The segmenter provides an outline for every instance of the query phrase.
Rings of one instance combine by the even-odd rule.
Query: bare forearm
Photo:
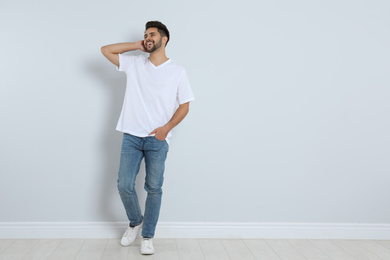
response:
[[[189,102],[179,106],[177,110],[175,112],[171,119],[168,123],[161,127],[157,128],[148,135],[156,134],[155,135],[155,137],[160,140],[164,140],[166,137],[169,131],[170,131],[176,126],[185,118],[189,111]]]
[[[109,53],[118,54],[139,49],[140,49],[140,45],[139,42],[127,42],[125,43],[120,43],[112,44],[101,47],[102,53]]]
[[[171,119],[165,126],[168,130],[168,132],[170,131],[176,126],[185,118],[189,111],[189,103],[185,103],[185,104],[180,105],[176,111],[175,112]]]

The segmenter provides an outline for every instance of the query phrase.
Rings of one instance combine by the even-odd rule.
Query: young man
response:
[[[124,133],[123,138],[118,180],[118,190],[130,223],[120,242],[124,246],[129,246],[135,239],[142,226],[142,241],[140,250],[141,254],[154,254],[153,239],[160,211],[162,191],[164,167],[168,149],[169,138],[174,127],[182,121],[189,111],[189,102],[195,100],[184,68],[178,65],[166,56],[165,48],[169,40],[169,32],[165,25],[157,21],[146,22],[144,40],[135,42],[121,43],[104,46],[100,49],[104,56],[121,70],[127,74],[127,85],[121,114],[116,129]],[[135,188],[135,181],[143,158],[145,158],[145,168],[146,172],[145,185],[147,195],[144,216],[141,212]],[[150,53],[149,58],[142,55],[136,56],[122,55],[123,52],[138,50]]]

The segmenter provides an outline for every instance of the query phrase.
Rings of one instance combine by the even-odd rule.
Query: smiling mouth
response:
[[[149,42],[146,44],[148,48],[149,47],[150,47],[154,44],[151,42]]]

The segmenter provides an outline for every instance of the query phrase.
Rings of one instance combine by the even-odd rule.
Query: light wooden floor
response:
[[[390,259],[390,240],[314,240],[250,239],[154,239],[155,254],[151,256],[143,256],[139,254],[140,239],[137,239],[131,247],[121,247],[118,239],[24,239],[6,240],[2,239],[0,243],[0,259],[10,260],[19,259],[43,259],[64,260],[75,259],[80,260],[85,259],[92,260],[105,259],[109,260],[140,259],[180,260],[199,259],[221,260],[236,259],[242,260],[263,259],[267,260],[278,259],[286,259],[290,260],[303,259]]]

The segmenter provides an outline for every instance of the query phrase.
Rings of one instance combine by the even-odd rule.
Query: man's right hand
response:
[[[140,40],[142,41],[138,41],[137,44],[139,44],[139,50],[144,51],[142,52],[147,52],[144,44],[144,40]]]

